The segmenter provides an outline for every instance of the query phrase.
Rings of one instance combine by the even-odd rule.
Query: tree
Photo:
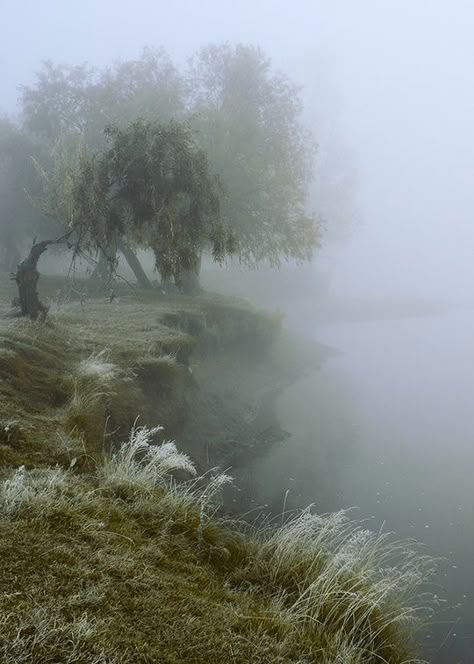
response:
[[[104,128],[112,124],[124,127],[140,117],[153,120],[167,121],[172,118],[177,119],[183,114],[185,103],[185,88],[183,79],[164,50],[145,48],[138,60],[118,61],[102,71],[84,64],[76,66],[57,65],[47,60],[37,75],[34,86],[23,86],[21,98],[22,114],[25,127],[34,135],[48,141],[52,147],[60,136],[66,133],[80,135],[83,141],[94,150],[104,146]]]
[[[205,154],[196,144],[190,131],[185,125],[173,121],[166,123],[138,120],[124,129],[114,126],[105,129],[110,148],[102,152],[88,153],[82,149],[75,160],[60,159],[64,152],[57,155],[55,172],[43,176],[45,186],[43,206],[53,217],[64,219],[66,231],[71,233],[75,244],[82,251],[100,249],[113,265],[114,257],[109,248],[120,248],[130,243],[138,247],[151,248],[155,253],[158,269],[163,279],[174,278],[176,284],[186,292],[191,291],[195,283],[191,276],[197,273],[200,253],[205,245],[210,245],[216,262],[235,249],[234,237],[226,228],[221,219],[217,184],[210,174]]]
[[[39,259],[49,246],[61,242],[64,238],[59,238],[56,240],[47,240],[39,242],[34,241],[27,258],[18,264],[16,272],[14,277],[17,284],[19,294],[18,303],[21,315],[36,320],[38,317],[45,318],[49,309],[40,299],[37,290],[37,286],[39,278],[39,273],[37,267]]]
[[[56,153],[58,144],[62,150],[65,141],[80,143],[95,151],[107,146],[107,138],[105,128],[110,125],[124,128],[139,117],[151,120],[167,121],[181,117],[185,107],[185,85],[183,79],[165,51],[146,48],[138,59],[123,62],[119,61],[104,70],[99,70],[83,65],[70,67],[45,62],[37,77],[35,85],[22,88],[22,112],[24,127]],[[111,244],[102,244],[99,253],[99,260],[94,275],[108,280],[118,250],[122,252],[142,287],[149,287],[150,283],[132,248],[121,239],[119,245],[110,237]]]
[[[41,183],[31,158],[33,155],[45,157],[41,151],[41,147],[32,137],[11,121],[5,118],[0,120],[0,245],[2,252],[1,260],[3,267],[9,271],[13,271],[19,262],[22,245],[26,239],[34,237],[45,224],[45,220],[40,213],[31,203],[31,197],[41,190]]]
[[[301,122],[300,90],[286,77],[273,71],[270,62],[257,47],[223,45],[204,48],[192,60],[185,78],[162,50],[145,49],[139,59],[116,63],[102,71],[85,66],[65,67],[45,63],[33,86],[22,88],[22,115],[25,128],[52,150],[58,140],[79,141],[95,153],[107,149],[106,125],[112,125],[122,132],[140,116],[150,123],[187,120],[196,132],[196,137],[209,162],[208,170],[219,179],[220,217],[232,231],[239,244],[239,259],[250,266],[265,262],[275,266],[283,259],[308,260],[319,239],[318,225],[306,211],[307,188],[313,171],[314,141]],[[101,238],[98,270],[108,279],[117,251],[121,250],[141,283],[146,285],[146,278],[134,254],[134,248],[144,244],[137,227],[126,236],[107,233]],[[171,253],[156,246],[155,253],[164,277],[170,272],[166,264]],[[194,279],[200,258],[193,255],[191,270],[182,270],[177,279]],[[186,262],[173,259],[174,264]],[[121,244],[125,237],[129,244]]]
[[[235,46],[224,45],[204,47],[191,61],[188,78],[191,95],[190,109],[193,114],[193,125],[198,131],[200,143],[208,155],[211,166],[223,184],[222,214],[233,230],[239,242],[240,259],[248,266],[265,261],[276,267],[282,258],[300,261],[309,259],[318,239],[318,231],[314,221],[305,211],[307,186],[311,178],[315,147],[312,138],[300,122],[301,104],[298,88],[285,76],[272,71],[270,60],[257,48],[241,45]]]

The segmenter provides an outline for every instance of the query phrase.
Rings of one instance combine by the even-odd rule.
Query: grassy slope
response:
[[[102,296],[53,307],[47,323],[39,324],[6,318],[11,289],[4,284],[0,329],[0,459],[4,476],[0,491],[0,662],[338,662],[345,664],[386,661],[393,664],[408,661],[406,644],[416,613],[403,608],[407,593],[422,579],[425,562],[350,524],[343,514],[322,518],[305,513],[282,527],[245,532],[216,518],[211,494],[220,479],[179,484],[161,468],[145,482],[142,477],[146,459],[130,458],[125,473],[105,476],[103,469],[116,442],[123,439],[137,413],[150,425],[167,420],[171,434],[181,431],[195,453],[202,468],[209,454],[201,439],[223,430],[229,438],[220,457],[218,441],[210,440],[212,460],[226,461],[238,430],[238,412],[243,416],[270,377],[253,370],[248,403],[238,387],[242,380],[228,378],[229,367],[238,372],[237,361],[225,362],[237,350],[242,374],[254,367],[276,331],[275,321],[238,302],[210,297],[195,299],[121,295],[120,301],[106,302]],[[244,435],[255,435],[255,417],[241,422]],[[43,288],[53,295],[62,283],[44,279]],[[219,376],[219,388],[211,392],[205,382]],[[222,405],[234,395],[235,405],[222,415]],[[391,567],[403,558],[405,566]],[[22,463],[27,470],[13,472]]]
[[[64,280],[42,278],[42,292],[53,298],[50,315],[44,325],[11,318],[9,304],[15,291],[8,282],[0,283],[0,402],[3,422],[7,425],[6,435],[0,434],[4,462],[31,464],[56,461],[58,430],[64,439],[75,427],[84,438],[90,454],[96,453],[99,440],[101,447],[106,429],[106,441],[124,438],[138,415],[143,423],[165,425],[168,436],[180,438],[181,445],[193,453],[199,466],[220,463],[228,464],[251,441],[256,447],[261,441],[253,425],[270,384],[273,389],[286,370],[277,352],[270,362],[264,361],[264,347],[271,345],[279,330],[279,318],[259,314],[246,304],[215,296],[196,298],[175,298],[150,293],[132,294],[125,285],[111,304],[106,296],[87,296],[81,304],[77,292],[85,286],[79,282],[65,304],[60,304],[65,292]],[[94,380],[94,356],[102,363],[105,357],[114,368],[97,389]],[[37,455],[37,442],[46,436],[51,442],[46,451],[43,442]],[[94,408],[83,407],[90,398],[96,402]],[[241,417],[245,410],[248,415],[244,423]],[[93,399],[98,388],[101,398]],[[219,438],[219,450],[213,447]],[[14,422],[21,419],[21,428]]]

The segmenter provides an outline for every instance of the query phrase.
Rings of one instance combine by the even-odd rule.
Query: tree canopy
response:
[[[112,123],[122,127],[139,118],[166,120],[181,118],[185,103],[184,82],[178,70],[163,50],[146,48],[137,60],[119,61],[101,71],[85,64],[74,66],[57,65],[47,60],[37,75],[35,85],[23,86],[21,94],[22,115],[25,129],[53,144],[64,133],[79,134],[89,147],[96,148],[104,144],[104,128]]]
[[[193,124],[198,131],[199,139],[223,187],[222,206],[224,216],[238,237],[240,257],[246,264],[254,265],[266,260],[273,265],[278,265],[281,258],[301,260],[308,259],[317,242],[317,230],[314,220],[306,213],[305,204],[307,185],[311,178],[315,148],[314,140],[301,123],[301,101],[298,87],[282,74],[273,72],[270,61],[258,48],[241,45],[234,46],[226,45],[205,47],[192,59],[188,75]]]
[[[17,126],[7,122],[0,127],[0,143],[5,133],[14,152],[0,154],[0,190],[9,194],[0,197],[0,240],[5,244],[13,224],[11,210],[15,208],[17,236],[29,237],[41,217],[37,210],[32,212],[26,191],[35,194],[39,183],[30,159],[33,155],[65,201],[54,200],[51,185],[49,208],[56,207],[53,217],[66,226],[82,205],[82,228],[89,228],[84,236],[106,251],[115,233],[135,247],[153,246],[164,276],[178,272],[177,264],[195,269],[202,249],[210,246],[218,258],[229,252],[229,228],[232,232],[232,248],[242,263],[251,267],[263,263],[278,266],[282,259],[301,261],[309,259],[320,240],[319,223],[308,211],[308,191],[314,171],[315,140],[302,121],[301,91],[287,76],[274,70],[270,60],[256,46],[210,45],[193,55],[186,70],[178,68],[163,50],[145,49],[137,59],[117,62],[101,70],[83,65],[63,66],[46,61],[33,84],[22,88],[20,122]],[[311,206],[337,217],[324,201],[328,184],[321,179]],[[80,180],[93,182],[91,191],[82,190],[83,200],[72,200],[71,184],[78,188]],[[79,149],[80,163],[65,163],[64,156]],[[59,210],[72,205],[64,218],[58,219]],[[173,180],[164,175],[173,160]],[[66,179],[58,186],[60,173]],[[113,220],[119,230],[112,232]],[[100,209],[99,199],[108,209]]]
[[[157,121],[137,120],[124,129],[114,126],[107,127],[105,132],[109,147],[104,151],[89,153],[82,151],[76,160],[57,170],[57,177],[50,179],[46,173],[43,206],[51,215],[65,219],[66,229],[74,233],[76,244],[82,249],[101,249],[106,255],[109,247],[119,246],[122,241],[131,242],[136,246],[153,249],[157,260],[157,267],[163,279],[174,277],[177,284],[186,289],[185,274],[198,271],[200,253],[205,246],[209,246],[216,261],[222,261],[224,256],[236,250],[235,237],[225,226],[221,218],[217,183],[210,173],[206,156],[193,139],[192,133],[184,124],[173,121],[162,123]]]
[[[32,203],[32,198],[41,191],[41,184],[31,159],[34,154],[39,158],[47,158],[41,150],[41,146],[18,126],[7,118],[2,118],[0,122],[0,239],[2,251],[1,260],[3,267],[9,270],[14,270],[19,259],[19,245],[25,237],[32,237],[45,227],[45,220]]]

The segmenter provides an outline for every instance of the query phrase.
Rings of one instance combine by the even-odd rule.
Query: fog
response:
[[[289,329],[337,351],[316,370],[281,396],[276,410],[292,436],[283,446],[251,469],[261,502],[279,501],[296,480],[300,502],[313,501],[325,510],[358,505],[361,514],[402,534],[425,539],[434,555],[452,556],[442,581],[446,586],[449,606],[461,605],[443,615],[427,638],[437,641],[432,650],[424,643],[433,663],[474,662],[473,542],[472,441],[472,336],[474,211],[474,86],[471,79],[474,60],[474,4],[465,0],[338,0],[182,1],[140,0],[22,1],[1,0],[3,32],[0,48],[0,105],[5,112],[15,113],[18,85],[31,83],[42,60],[73,64],[86,61],[99,66],[137,56],[144,45],[164,46],[173,58],[182,63],[201,45],[226,41],[259,44],[276,66],[303,85],[304,115],[319,144],[319,155],[347,175],[347,188],[328,196],[326,213],[340,218],[336,229],[327,218],[327,234],[310,267],[289,270],[298,285],[298,297],[258,291],[258,273],[233,285],[233,291],[285,310]],[[459,305],[459,309],[412,310],[414,300]],[[319,275],[327,277],[326,295],[319,295]],[[397,300],[397,308],[380,310],[381,305]],[[368,300],[375,303],[369,311],[360,309]],[[287,273],[276,277],[279,289]]]
[[[14,108],[18,85],[30,83],[42,60],[74,64],[85,61],[104,66],[115,58],[134,58],[145,44],[164,46],[176,60],[184,60],[198,47],[209,42],[233,41],[260,44],[275,64],[304,85],[308,119],[314,118],[316,138],[324,145],[334,140],[352,153],[358,181],[357,211],[360,222],[350,245],[327,253],[326,263],[334,273],[334,292],[361,294],[402,293],[471,300],[471,214],[474,194],[470,184],[473,173],[472,158],[474,138],[471,128],[474,94],[471,78],[474,7],[463,0],[423,2],[362,0],[358,2],[278,1],[243,2],[134,2],[49,2],[2,3],[3,24],[8,26],[0,46],[2,74],[0,107],[10,111]]]

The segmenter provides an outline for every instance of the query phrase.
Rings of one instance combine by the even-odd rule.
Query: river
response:
[[[253,471],[258,484],[260,501],[276,507],[304,505],[312,502],[320,512],[357,506],[356,517],[369,519],[373,528],[396,532],[400,537],[413,537],[426,543],[426,552],[443,558],[433,591],[443,600],[432,624],[420,637],[424,656],[434,664],[473,664],[474,653],[474,310],[455,308],[432,315],[339,322],[313,320],[289,313],[289,326],[335,349],[321,369],[307,375],[282,394],[276,405],[278,418],[291,437],[258,462]]]

